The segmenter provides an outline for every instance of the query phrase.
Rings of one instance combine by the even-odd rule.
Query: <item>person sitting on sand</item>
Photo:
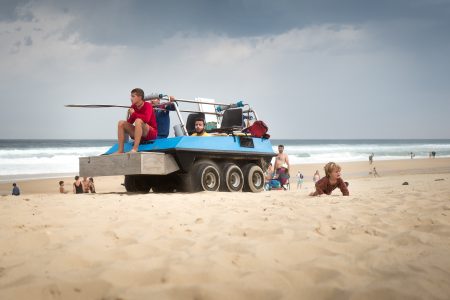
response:
[[[272,163],[269,163],[268,167],[265,173],[265,189],[266,191],[270,190],[270,181],[273,179],[274,175],[273,167]]]
[[[84,193],[83,189],[83,185],[81,181],[79,176],[75,176],[75,182],[73,184],[73,192],[76,194],[80,194]]]
[[[115,153],[124,153],[125,134],[129,134],[134,140],[134,144],[131,152],[137,152],[141,140],[147,141],[156,139],[158,133],[156,119],[152,105],[149,103],[144,101],[144,92],[141,88],[136,88],[131,91],[131,99],[132,104],[129,110],[129,116],[126,121],[122,120],[118,122],[118,151]]]
[[[83,187],[83,192],[85,193],[89,193],[89,181],[87,177],[83,177],[82,183]]]
[[[20,194],[20,190],[16,183],[13,183],[12,195],[17,196],[21,195]]]
[[[59,181],[59,189],[60,193],[66,194],[67,193],[69,192],[67,191],[65,191],[64,185],[64,181]]]
[[[205,130],[205,120],[202,118],[197,118],[195,121],[195,132],[190,136],[209,136],[209,135]]]
[[[348,183],[343,181],[341,177],[341,167],[337,164],[333,162],[330,162],[325,165],[324,169],[326,176],[321,179],[315,184],[316,190],[315,192],[310,193],[310,196],[316,196],[324,194],[330,195],[334,189],[339,188],[344,196],[349,196]]]
[[[95,188],[94,181],[92,177],[89,178],[89,183],[88,187],[90,192],[92,193],[96,193]]]

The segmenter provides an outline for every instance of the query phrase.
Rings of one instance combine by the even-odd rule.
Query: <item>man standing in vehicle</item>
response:
[[[156,139],[158,133],[156,120],[152,105],[149,103],[144,101],[144,92],[141,88],[136,88],[131,91],[131,95],[130,99],[132,104],[129,110],[129,115],[128,119],[119,121],[118,126],[118,151],[115,153],[124,153],[125,134],[129,134],[134,140],[134,144],[131,152],[137,152],[141,140],[147,141]]]

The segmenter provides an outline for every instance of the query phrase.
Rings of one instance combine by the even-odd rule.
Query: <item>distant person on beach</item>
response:
[[[209,135],[205,130],[205,120],[202,118],[197,118],[195,121],[195,132],[190,136],[209,136]]]
[[[92,177],[91,178],[90,176],[89,181],[88,187],[90,192],[92,193],[96,193],[95,188],[94,181]]]
[[[176,99],[172,96],[169,97],[169,103],[161,104],[159,96],[155,98],[155,96],[151,95],[144,98],[145,100],[150,99],[152,104],[154,105],[155,111],[154,111],[156,119],[157,126],[158,132],[157,139],[163,138],[167,138],[169,134],[170,128],[170,117],[169,115],[170,111],[174,111],[175,109],[173,102]]]
[[[268,167],[265,173],[265,189],[266,191],[270,190],[270,183],[274,176],[273,164],[271,163],[269,163]]]
[[[435,158],[436,157],[436,153],[437,152],[433,151],[430,153],[432,154],[432,158]]]
[[[12,191],[12,195],[17,196],[21,195],[20,194],[20,190],[16,183],[14,183],[12,184],[13,188]]]
[[[83,187],[83,192],[85,193],[89,193],[89,181],[87,177],[83,177],[82,183]]]
[[[372,164],[373,162],[374,153],[371,153],[369,156],[369,163]]]
[[[137,152],[141,140],[145,141],[156,139],[158,133],[156,119],[152,105],[149,103],[144,101],[144,92],[141,88],[136,88],[131,91],[130,99],[132,104],[129,110],[129,115],[128,119],[119,121],[118,126],[118,149],[117,154],[124,153],[125,134],[129,134],[134,140],[134,144],[131,152]]]
[[[412,160],[415,156],[416,155],[412,152],[410,152],[410,156]]]
[[[82,182],[81,181],[79,176],[75,176],[75,182],[73,184],[73,193],[77,194],[81,194],[84,193],[83,186]]]
[[[325,165],[324,169],[326,176],[321,179],[315,184],[316,190],[315,192],[310,193],[310,196],[318,196],[324,194],[330,195],[334,189],[339,188],[344,196],[349,196],[348,183],[344,181],[341,177],[341,167],[337,164],[333,162],[330,162]]]
[[[296,177],[297,177],[297,190],[302,188],[302,183],[303,185],[304,177],[303,175],[299,170]]]
[[[278,148],[278,153],[275,160],[275,170],[277,177],[277,178],[280,182],[281,186],[284,187],[287,183],[289,179],[289,173],[290,167],[288,154],[284,153],[284,145],[279,145]]]
[[[380,176],[377,171],[376,168],[377,167],[373,167],[372,173],[373,177],[380,177]]]
[[[65,191],[64,185],[64,181],[59,181],[59,192],[65,194],[69,192],[67,191]]]
[[[316,181],[319,181],[320,177],[319,171],[317,169],[315,173],[313,176],[313,180],[314,184],[318,182]]]

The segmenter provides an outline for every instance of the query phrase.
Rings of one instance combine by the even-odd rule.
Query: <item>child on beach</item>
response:
[[[330,162],[325,165],[324,169],[326,176],[315,183],[316,191],[311,193],[310,192],[310,196],[316,196],[324,194],[330,195],[334,189],[339,188],[344,196],[349,196],[348,183],[343,181],[341,177],[341,167],[337,164],[333,162]]]
[[[64,185],[64,181],[59,181],[59,189],[60,193],[66,194],[67,193],[69,192],[65,191]]]
[[[95,191],[95,187],[93,178],[91,176],[89,179],[89,184],[88,188],[89,186],[89,191],[92,193],[96,193]]]
[[[304,178],[303,174],[299,171],[298,170],[297,177],[297,191],[300,187],[301,190],[303,182]]]

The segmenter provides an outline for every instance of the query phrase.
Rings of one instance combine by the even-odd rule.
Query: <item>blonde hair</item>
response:
[[[335,170],[340,171],[341,169],[341,167],[337,164],[333,162],[329,162],[324,166],[324,170],[327,178],[328,177],[329,177],[332,171]]]

